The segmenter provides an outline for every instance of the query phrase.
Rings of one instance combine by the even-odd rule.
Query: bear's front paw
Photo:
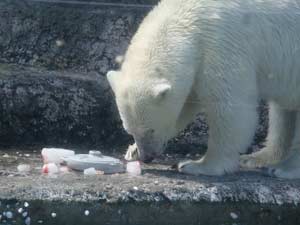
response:
[[[300,179],[300,152],[298,151],[292,151],[286,159],[276,164],[263,169],[263,172],[270,176],[279,178],[288,179]]]
[[[274,164],[278,161],[279,161],[279,155],[274,153],[279,152],[277,149],[277,151],[273,149],[272,150],[266,149],[268,148],[263,148],[263,149],[257,152],[247,155],[242,155],[240,158],[240,166],[246,168],[252,168],[250,169],[256,168],[260,168],[268,166]]]
[[[240,166],[244,168],[251,168],[249,169],[260,168],[265,167],[268,163],[266,162],[268,161],[261,157],[257,157],[257,155],[255,154],[252,154],[248,155],[242,155],[240,159]]]
[[[178,171],[186,174],[197,175],[204,175],[215,176],[222,175],[226,172],[225,171],[224,169],[217,168],[217,165],[214,165],[211,163],[206,162],[202,159],[195,161],[191,161],[180,162],[178,165]]]

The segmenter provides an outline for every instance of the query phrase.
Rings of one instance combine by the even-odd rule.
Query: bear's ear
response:
[[[171,84],[170,84],[166,82],[158,84],[156,84],[153,89],[153,96],[157,99],[161,99],[165,97],[167,93],[172,89]]]
[[[111,87],[114,92],[116,91],[116,85],[119,74],[119,72],[115,71],[108,71],[107,76],[108,81]]]

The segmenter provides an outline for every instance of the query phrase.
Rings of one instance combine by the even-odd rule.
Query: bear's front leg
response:
[[[240,100],[236,101],[212,105],[208,106],[207,117],[209,128],[209,132],[208,149],[206,154],[200,160],[183,162],[179,163],[178,167],[179,171],[187,174],[198,175],[202,174],[205,175],[222,175],[226,173],[231,173],[239,169],[239,154],[245,151],[250,144],[254,135],[257,122],[257,118],[256,105],[255,101],[248,104]]]

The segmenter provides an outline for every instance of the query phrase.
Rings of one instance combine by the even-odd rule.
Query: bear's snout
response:
[[[154,158],[158,157],[161,153],[160,149],[163,148],[157,142],[153,136],[150,132],[147,132],[146,135],[139,136],[135,135],[134,137],[137,147],[139,154],[139,159],[144,162],[146,163],[150,163]]]

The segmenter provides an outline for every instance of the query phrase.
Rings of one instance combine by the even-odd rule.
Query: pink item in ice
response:
[[[75,154],[75,152],[71,150],[56,148],[43,148],[41,153],[43,158],[44,164],[50,163],[54,163],[58,164],[63,163],[63,157],[74,156]]]
[[[128,174],[135,176],[141,175],[142,171],[140,162],[138,161],[132,161],[127,163],[127,167],[126,169]]]

